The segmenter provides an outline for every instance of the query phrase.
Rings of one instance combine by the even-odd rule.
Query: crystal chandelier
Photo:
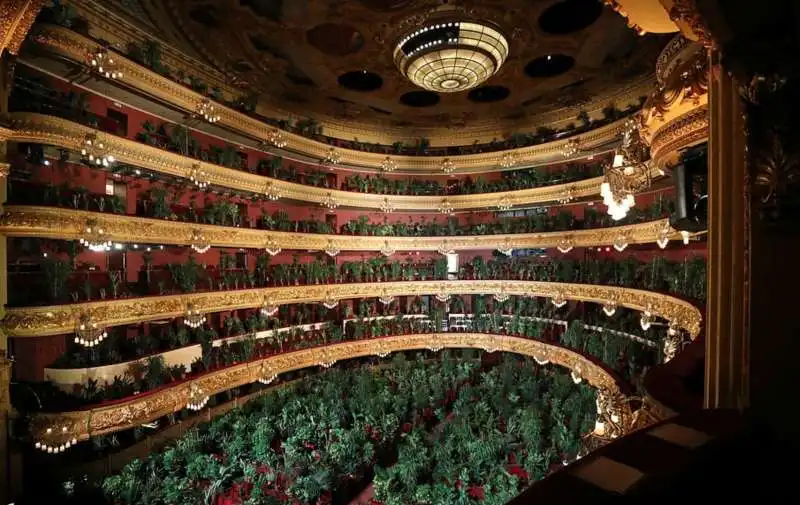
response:
[[[69,439],[63,443],[58,445],[52,445],[45,442],[41,442],[37,441],[33,446],[37,449],[50,454],[57,454],[63,452],[72,446],[77,444],[77,439],[73,437],[72,439]],[[67,426],[62,426],[60,431],[61,437],[65,436],[68,432]],[[46,429],[46,436],[50,436],[54,434],[54,430],[51,426]]]
[[[267,385],[273,382],[277,379],[278,375],[279,374],[275,373],[271,366],[266,363],[262,363],[259,369],[259,373],[257,381],[262,384]]]
[[[216,111],[214,104],[206,97],[198,102],[195,109],[195,116],[201,118],[206,121],[213,124],[220,120],[220,115]]]
[[[388,197],[384,198],[381,204],[380,208],[383,213],[390,213],[394,212],[395,208],[394,207],[389,201]]]
[[[384,172],[394,172],[397,168],[397,163],[387,155],[380,165],[380,169]]]
[[[264,193],[266,198],[271,201],[277,201],[281,197],[281,193],[279,188],[272,182],[267,182],[265,188]]]
[[[568,158],[578,154],[580,142],[579,139],[570,139],[562,146],[561,153],[563,157]]]
[[[508,43],[505,37],[495,29],[480,23],[453,20],[448,22],[431,22],[402,38],[396,45],[393,56],[397,68],[414,84],[430,91],[445,93],[464,91],[478,86],[497,72],[508,55]]]
[[[551,300],[551,302],[556,308],[560,308],[567,304],[567,301],[563,293],[559,292],[555,294]]]
[[[621,252],[625,250],[627,248],[628,244],[627,240],[624,235],[620,235],[615,238],[615,239],[613,243],[613,246],[616,251]]]
[[[266,317],[270,317],[276,314],[279,310],[279,306],[270,299],[265,299],[262,303],[260,310],[260,314]]]
[[[283,250],[279,247],[278,242],[274,238],[270,237],[265,240],[264,248],[266,253],[267,252],[270,256],[274,256],[278,254]]]
[[[507,152],[503,154],[500,163],[500,168],[507,169],[513,167],[517,164],[517,157],[515,153],[511,152]]]
[[[440,213],[448,215],[452,215],[454,212],[454,207],[447,198],[443,198],[440,203],[438,209]]]
[[[279,149],[287,146],[287,141],[284,137],[283,133],[279,129],[270,130],[267,136],[267,141],[270,145]]]
[[[331,147],[325,157],[321,162],[322,164],[327,165],[338,165],[341,161],[341,156],[336,150],[336,149]]]
[[[206,318],[199,310],[195,308],[194,304],[190,303],[187,308],[186,313],[183,319],[185,325],[193,329],[199,328],[201,326],[206,322]]]
[[[329,309],[333,309],[338,306],[339,302],[339,300],[335,298],[331,295],[327,295],[325,299],[322,301],[322,305],[326,308]]]
[[[445,256],[456,253],[455,252],[455,250],[451,247],[449,246],[447,241],[443,241],[439,247],[437,248],[437,252],[442,255]]]
[[[203,390],[196,384],[192,384],[190,387],[189,398],[186,407],[191,410],[198,411],[205,407],[210,398],[209,396],[204,394]]]
[[[199,254],[203,254],[209,250],[211,246],[210,242],[206,238],[201,229],[194,229],[191,233],[190,247]]]
[[[337,360],[329,350],[323,347],[320,352],[320,359],[318,365],[324,368],[329,368],[335,364]]]
[[[563,238],[558,241],[557,248],[561,253],[565,254],[569,252],[574,248],[573,241],[568,238]]]
[[[84,314],[80,316],[75,333],[76,335],[74,341],[76,343],[88,347],[93,347],[100,344],[107,336],[107,331],[103,328],[98,327],[97,323],[92,320],[90,314]]]
[[[81,154],[87,164],[91,165],[107,167],[116,161],[113,155],[108,154],[106,145],[98,136],[96,133],[87,133],[84,138],[83,146],[81,150]]]
[[[321,204],[322,206],[326,208],[329,213],[334,211],[340,205],[338,201],[331,192],[328,192],[325,197]]]
[[[333,242],[329,240],[324,251],[328,256],[333,257],[337,256],[340,252],[340,249],[336,248],[333,244]]]
[[[603,183],[601,184],[600,193],[603,198],[603,203],[607,206],[608,214],[616,221],[623,219],[631,208],[635,206],[635,194],[649,187],[651,183],[649,161],[649,150],[642,140],[637,124],[634,120],[629,120],[625,126],[622,144],[616,151],[611,165],[605,167]]]
[[[209,174],[202,170],[201,165],[198,163],[193,165],[190,169],[189,176],[190,181],[195,184],[196,187],[200,189],[205,189],[209,185],[210,181]]]
[[[509,196],[504,196],[499,200],[497,207],[499,211],[503,212],[508,211],[513,208],[513,198]]]
[[[561,191],[559,196],[558,201],[562,205],[570,203],[574,198],[574,191],[572,187],[568,187]]]
[[[449,158],[445,158],[441,163],[440,166],[441,171],[446,174],[450,174],[454,172],[456,169],[455,165]]]
[[[87,225],[85,229],[85,236],[79,240],[79,243],[94,252],[103,252],[111,250],[112,245],[112,241],[107,239],[103,228],[98,225],[97,221],[92,219],[93,220],[87,220]]]
[[[390,245],[388,240],[384,241],[384,245],[380,251],[383,256],[389,257],[393,255],[396,252],[394,248]]]
[[[97,48],[94,52],[90,52],[87,56],[87,60],[90,67],[95,70],[101,75],[110,79],[121,79],[123,75],[122,71],[117,69],[117,65],[113,58],[106,48]]]

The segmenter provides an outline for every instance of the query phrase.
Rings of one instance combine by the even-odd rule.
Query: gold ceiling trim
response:
[[[661,167],[667,166],[675,162],[679,156],[680,152],[686,148],[702,142],[708,139],[710,125],[707,105],[703,105],[673,119],[656,130],[652,137],[651,144],[651,155],[655,165]]]
[[[265,368],[277,375],[296,370],[318,366],[323,361],[328,362],[374,355],[378,352],[395,352],[433,348],[459,348],[492,349],[528,356],[570,369],[594,387],[618,395],[622,394],[620,383],[614,375],[593,360],[567,348],[526,338],[478,333],[434,333],[397,336],[349,342],[290,352],[225,368],[204,374],[198,378],[168,386],[152,393],[137,395],[111,405],[80,411],[35,414],[31,422],[30,433],[34,440],[52,447],[74,440],[83,441],[95,436],[126,430],[186,408],[192,391],[199,390],[210,396],[236,387],[255,382],[263,376]]]
[[[700,311],[689,302],[661,293],[612,286],[551,282],[504,280],[478,280],[432,281],[330,284],[277,287],[123,299],[50,306],[8,308],[2,324],[6,334],[11,337],[28,337],[73,333],[81,317],[89,317],[101,328],[183,316],[189,307],[203,314],[240,309],[261,307],[266,299],[273,305],[301,303],[334,302],[340,300],[384,296],[458,295],[503,293],[513,295],[546,297],[603,304],[615,299],[619,306],[645,311],[668,320],[675,325],[686,330],[693,338],[699,334],[702,318]]]
[[[6,51],[13,55],[17,54],[42,5],[44,4],[44,0],[3,0],[0,4],[0,56]]]
[[[681,233],[670,227],[668,218],[644,223],[604,228],[519,234],[419,237],[356,236],[287,232],[210,225],[52,207],[20,206],[5,206],[0,219],[0,234],[18,237],[36,237],[63,240],[79,240],[84,237],[87,221],[104,230],[104,238],[113,242],[189,246],[195,243],[198,235],[204,236],[204,242],[213,247],[225,247],[263,249],[267,245],[285,250],[323,250],[330,248],[346,251],[378,251],[382,250],[401,251],[437,251],[443,249],[458,251],[505,249],[554,248],[559,246],[580,247],[610,246],[622,236],[627,244],[639,244],[654,243],[665,238],[682,241]]]
[[[480,154],[444,156],[393,156],[392,158],[403,171],[440,174],[443,159],[451,158],[456,167],[455,174],[500,171],[503,155],[510,152],[523,164],[538,164],[550,162],[564,162],[562,151],[570,141],[579,140],[582,150],[587,152],[604,147],[617,141],[619,135],[624,129],[624,119],[586,133],[539,145]],[[123,72],[125,84],[187,111],[194,111],[198,103],[207,98],[118,54],[115,58],[117,70]],[[63,56],[82,63],[87,53],[97,49],[97,43],[81,35],[61,27],[45,26],[32,38],[38,43]],[[231,128],[257,140],[267,142],[274,127],[219,103],[215,102],[215,110],[220,118],[217,123]],[[320,160],[324,159],[331,149],[331,145],[299,135],[283,131],[287,149]],[[379,170],[387,154],[365,152],[342,148],[335,148],[341,159],[340,164]],[[462,132],[450,134],[461,140],[453,145],[470,145],[474,139],[464,142]],[[451,145],[450,139],[439,136],[434,145]],[[348,132],[347,138],[365,138],[357,132]],[[503,137],[503,132],[495,131],[493,137],[498,138]],[[605,97],[601,103],[607,104],[609,98]],[[576,111],[570,118],[573,123]]]
[[[101,132],[106,150],[119,162],[182,178],[189,178],[193,169],[205,172],[209,184],[264,195],[268,184],[285,199],[323,204],[333,198],[339,206],[382,210],[388,201],[396,211],[412,210],[438,212],[443,196],[405,196],[361,193],[316,187],[266,177],[205,162],[144,144],[136,141]],[[496,207],[499,201],[505,197],[519,206],[557,202],[567,191],[576,199],[599,195],[602,176],[575,182],[514,191],[448,196],[448,201],[455,211]],[[14,131],[8,140],[54,145],[58,147],[79,151],[84,145],[86,135],[97,134],[96,130],[62,118],[35,113],[20,112],[9,114]]]

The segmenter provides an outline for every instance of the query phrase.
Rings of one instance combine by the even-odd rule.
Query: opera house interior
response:
[[[0,504],[219,505],[449,505],[668,503],[758,495],[767,503],[789,503],[798,431],[791,418],[800,319],[795,318],[800,215],[799,12],[794,1],[679,0],[0,0]]]

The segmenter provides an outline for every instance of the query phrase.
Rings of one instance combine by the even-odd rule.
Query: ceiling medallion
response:
[[[440,164],[440,168],[445,174],[449,174],[453,173],[456,169],[455,165],[449,158],[445,158]]]
[[[394,172],[397,168],[397,163],[388,156],[380,163],[380,169],[384,172]]]
[[[399,41],[394,51],[394,60],[397,67],[410,81],[420,87],[431,91],[445,93],[459,92],[471,89],[483,83],[498,71],[508,56],[509,49],[506,37],[493,28],[476,22],[453,21],[444,23],[429,24],[409,34]]]
[[[601,185],[600,193],[607,208],[608,214],[616,221],[623,219],[631,208],[635,206],[635,194],[649,187],[651,183],[649,157],[649,149],[644,143],[639,132],[638,123],[634,120],[630,120],[626,123],[622,144],[616,151],[611,165],[605,167],[604,179]]]

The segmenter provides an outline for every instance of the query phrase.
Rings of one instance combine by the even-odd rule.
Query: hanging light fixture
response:
[[[322,206],[326,208],[328,213],[332,213],[340,205],[337,199],[333,196],[332,192],[328,192],[325,197],[321,204]]]
[[[383,213],[390,213],[394,212],[395,208],[394,207],[389,201],[388,197],[387,197],[385,198],[384,198],[381,204],[380,208]]]
[[[383,289],[382,294],[379,299],[380,303],[384,305],[389,305],[395,300],[394,296],[389,295],[387,290]]]
[[[512,209],[514,204],[512,197],[508,196],[503,196],[499,201],[497,207],[499,211],[503,212],[508,211]]]
[[[397,163],[387,155],[384,160],[380,163],[380,167],[381,171],[386,172],[394,172],[397,168]]]
[[[87,221],[84,231],[84,237],[80,238],[79,243],[94,252],[103,252],[110,251],[112,246],[112,241],[106,238],[105,230],[100,226],[96,220],[92,219]]]
[[[220,116],[217,112],[214,104],[207,98],[202,98],[197,104],[195,108],[195,116],[213,124],[220,120]]]
[[[616,300],[608,300],[603,306],[603,311],[608,317],[612,317],[615,313],[617,309],[618,304]]]
[[[260,309],[261,314],[266,317],[270,317],[276,314],[279,310],[279,306],[273,302],[270,298],[265,298]]]
[[[279,247],[278,242],[272,237],[268,237],[265,241],[264,247],[266,252],[271,256],[274,256],[278,254],[283,250]]]
[[[108,336],[107,331],[103,328],[99,327],[92,319],[89,313],[80,315],[76,329],[74,343],[88,347],[93,347],[100,344]]]
[[[260,365],[259,370],[257,381],[262,384],[267,385],[272,383],[277,379],[278,375],[273,369],[270,365],[265,362]]]
[[[558,241],[557,248],[561,253],[565,254],[571,251],[574,247],[572,239],[568,238],[563,238]]]
[[[580,148],[580,139],[568,139],[562,147],[561,151],[562,157],[569,158],[575,156],[578,152]]]
[[[563,205],[570,203],[574,198],[574,189],[570,186],[561,191],[560,196],[559,194],[558,202]]]
[[[279,129],[273,129],[268,132],[267,138],[267,142],[272,146],[279,149],[286,147],[287,143],[288,143],[283,134]]]
[[[500,292],[493,295],[493,299],[499,303],[503,303],[509,300],[509,295],[505,292],[505,288],[502,288]]]
[[[191,231],[190,247],[199,254],[203,254],[209,250],[211,246],[210,242],[206,238],[201,229],[195,229]]]
[[[449,245],[447,241],[443,241],[439,247],[437,248],[437,252],[442,255],[445,256],[456,253],[455,252],[455,250],[451,247]]]
[[[335,148],[331,147],[325,157],[321,162],[324,165],[338,165],[341,161],[341,156]]]
[[[649,157],[649,149],[644,143],[639,132],[638,123],[634,120],[629,120],[625,125],[622,144],[615,153],[612,164],[605,167],[603,181],[599,192],[603,198],[603,203],[607,206],[608,214],[616,221],[623,219],[635,204],[635,194],[649,187],[651,183]]]
[[[450,295],[445,292],[440,292],[435,295],[435,298],[439,301],[443,303],[445,303],[450,299]]]
[[[122,71],[118,69],[118,66],[111,53],[106,48],[100,47],[87,54],[87,61],[90,67],[101,75],[111,80],[122,79],[123,75]]]
[[[443,349],[443,346],[437,343],[432,343],[427,346],[428,350],[435,353],[438,352]]]
[[[647,331],[651,326],[653,322],[653,316],[651,312],[649,306],[642,314],[640,320],[640,325],[643,331]]]
[[[550,363],[550,361],[544,358],[540,358],[539,356],[534,356],[534,360],[537,361],[535,362],[541,366],[542,366],[546,365]]]
[[[581,376],[574,371],[571,371],[571,377],[574,383],[577,384],[581,383],[583,379]]]
[[[500,168],[506,169],[514,167],[517,163],[517,157],[515,153],[510,151],[504,153],[501,159],[500,164]]]
[[[669,243],[670,229],[669,225],[666,225],[659,233],[656,242],[661,249],[665,249]]]
[[[551,302],[556,308],[560,308],[567,304],[567,301],[565,297],[562,292],[558,292],[551,298]]]
[[[183,319],[185,325],[193,329],[199,328],[201,326],[206,322],[206,318],[199,310],[195,308],[193,303],[188,304],[186,312]]]
[[[332,296],[333,295],[328,294],[324,300],[323,299],[322,304],[325,308],[329,309],[333,309],[338,306],[339,302],[340,301]]]
[[[201,388],[197,384],[193,384],[190,386],[189,397],[186,407],[191,410],[198,411],[205,407],[210,398],[209,396],[205,394]]]
[[[189,173],[189,178],[191,182],[195,184],[198,189],[204,189],[209,186],[210,180],[209,174],[204,171],[199,163],[196,163],[191,166]]]
[[[395,250],[390,244],[388,240],[386,240],[383,247],[380,251],[382,255],[387,257],[391,256],[396,252]]]
[[[331,257],[335,257],[340,253],[340,249],[336,248],[331,240],[329,240],[324,250],[325,254],[326,254]]]
[[[379,341],[377,344],[375,353],[378,357],[383,358],[387,357],[392,352],[390,348],[385,341]]]
[[[73,437],[72,439],[68,439],[61,444],[38,441],[34,443],[34,447],[37,449],[50,454],[57,454],[63,452],[72,446],[77,444],[77,439]],[[62,426],[60,430],[50,427],[46,428],[45,437],[49,437],[54,436],[55,433],[59,433],[61,438],[68,436],[69,431],[67,426]]]
[[[452,174],[456,169],[455,164],[448,158],[446,158],[441,161],[440,168],[443,173],[448,174]]]
[[[439,212],[446,215],[450,215],[454,214],[454,207],[447,198],[443,198],[440,203],[438,208]]]
[[[320,360],[318,361],[318,365],[324,368],[329,368],[335,364],[337,360],[330,351],[326,348],[322,348],[320,351]]]
[[[265,197],[270,201],[277,201],[281,196],[281,192],[277,185],[270,181],[266,183],[264,193]]]
[[[615,239],[613,243],[613,246],[616,251],[621,252],[622,252],[627,248],[628,244],[626,237],[624,235],[620,235],[615,238]]]
[[[84,162],[89,165],[96,166],[108,167],[116,161],[113,155],[109,154],[106,143],[99,137],[97,133],[87,133],[84,138],[81,154]]]

